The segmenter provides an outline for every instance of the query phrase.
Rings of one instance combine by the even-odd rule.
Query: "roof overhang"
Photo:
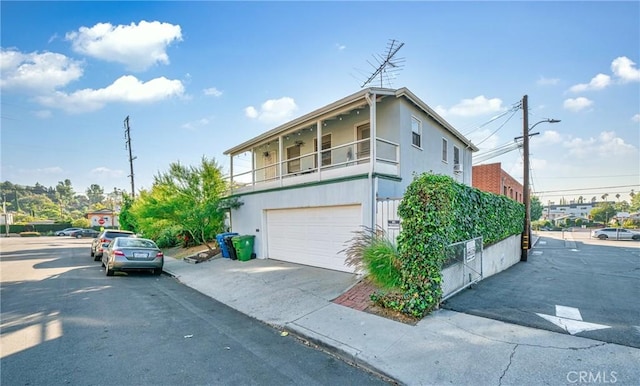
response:
[[[227,150],[223,154],[227,155],[245,151],[256,145],[292,130],[300,126],[307,125],[317,120],[325,118],[332,113],[338,113],[341,111],[346,111],[367,104],[367,95],[404,97],[408,99],[464,143],[473,151],[478,151],[478,148],[474,145],[443,118],[410,91],[406,88],[395,90],[391,89],[370,87],[357,92],[314,111],[281,125],[277,127]]]

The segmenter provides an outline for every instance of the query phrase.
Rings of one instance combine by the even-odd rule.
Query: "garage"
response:
[[[348,272],[354,272],[353,268],[345,265],[345,255],[339,252],[345,248],[345,243],[355,236],[352,232],[360,229],[362,222],[362,212],[361,205],[350,205],[346,206],[336,206],[266,210],[267,240],[268,258],[341,271]]]

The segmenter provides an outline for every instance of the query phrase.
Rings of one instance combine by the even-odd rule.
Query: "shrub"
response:
[[[180,241],[178,237],[182,231],[182,228],[178,226],[171,226],[162,229],[159,234],[155,240],[159,248],[168,248],[177,246]]]
[[[401,293],[394,292],[377,298],[377,303],[414,317],[422,317],[439,305],[442,297],[441,274],[443,263],[447,259],[446,250],[450,244],[482,236],[485,245],[490,245],[512,235],[522,233],[524,226],[524,205],[506,197],[485,192],[456,182],[448,176],[425,173],[415,177],[409,186],[399,207],[398,212],[402,220],[402,230],[398,238],[398,247],[401,276]]]
[[[40,233],[39,232],[35,232],[31,231],[32,232],[21,232],[19,233],[20,237],[39,237],[40,235]]]
[[[393,242],[389,239],[383,229],[379,227],[375,230],[368,227],[363,227],[363,229],[355,232],[355,236],[351,240],[347,242],[348,247],[343,251],[347,256],[346,261],[347,265],[355,267],[359,270],[363,269],[375,284],[385,289],[394,289],[400,287],[401,281],[400,262],[397,249]]]

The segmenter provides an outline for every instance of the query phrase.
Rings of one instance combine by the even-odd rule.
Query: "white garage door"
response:
[[[352,205],[348,206],[339,206],[266,210],[267,230],[268,258],[342,271],[353,272],[354,268],[345,265],[346,254],[337,252],[345,249],[345,242],[355,237],[352,232],[360,229],[362,220],[361,205]]]

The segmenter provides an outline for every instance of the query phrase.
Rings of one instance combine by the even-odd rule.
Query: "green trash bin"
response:
[[[254,243],[255,236],[251,235],[242,235],[238,236],[235,236],[232,238],[232,242],[236,251],[237,259],[241,261],[249,261],[253,253]]]

